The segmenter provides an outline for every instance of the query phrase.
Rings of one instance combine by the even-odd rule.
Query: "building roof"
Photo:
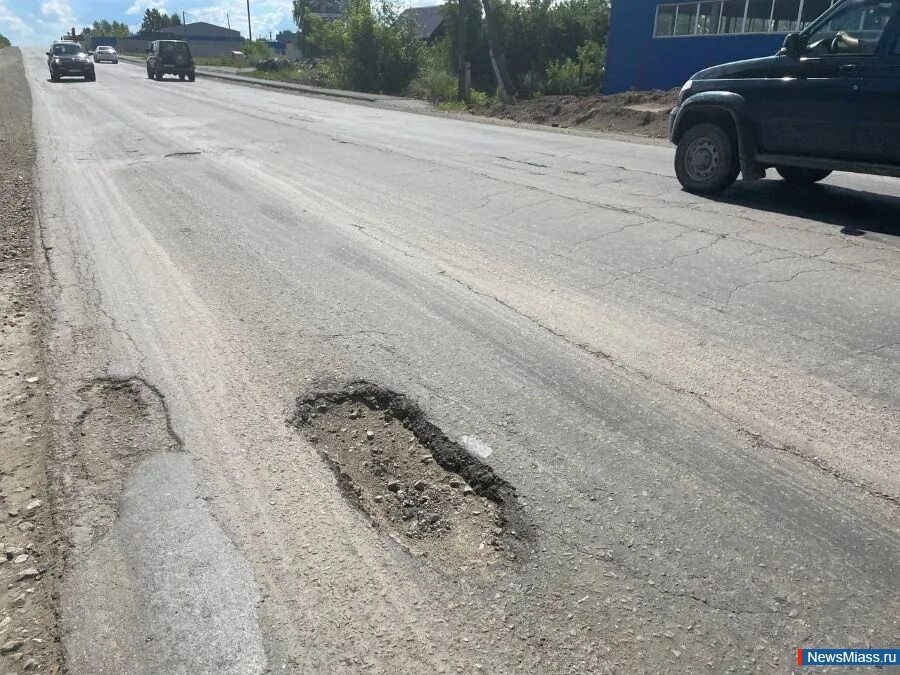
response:
[[[194,22],[182,25],[168,27],[160,31],[179,37],[209,37],[234,38],[240,38],[240,31],[230,29],[205,22]]]
[[[416,24],[418,29],[418,35],[421,39],[426,40],[433,38],[435,34],[441,26],[444,20],[443,8],[440,4],[436,6],[432,6],[409,8],[402,13],[400,17],[412,17]]]

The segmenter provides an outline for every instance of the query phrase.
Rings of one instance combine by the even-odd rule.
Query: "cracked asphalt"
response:
[[[666,144],[502,126],[354,105],[207,80],[152,82],[138,66],[98,66],[97,83],[49,83],[40,52],[24,57],[33,97],[40,177],[40,227],[57,434],[64,445],[80,410],[72,397],[94,378],[141,379],[160,393],[184,453],[154,452],[135,469],[122,492],[120,516],[107,538],[71,560],[61,584],[63,617],[91,616],[103,606],[106,634],[91,638],[72,620],[62,639],[75,673],[101,661],[108,672],[618,672],[789,672],[797,646],[895,646],[900,640],[900,470],[900,198],[896,179],[836,175],[817,188],[793,191],[777,180],[739,186],[714,201],[679,191]],[[472,438],[492,450],[487,462],[514,487],[534,533],[534,550],[518,566],[491,574],[443,570],[440,561],[411,558],[344,501],[327,466],[286,421],[301,393],[358,378],[410,395],[452,439]]]

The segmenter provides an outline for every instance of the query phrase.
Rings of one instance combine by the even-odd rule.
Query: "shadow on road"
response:
[[[812,219],[840,227],[843,234],[858,236],[871,232],[900,237],[900,197],[841,187],[827,184],[807,186],[791,186],[781,180],[765,180],[752,183],[736,183],[735,187],[716,197],[717,201],[785,215]]]

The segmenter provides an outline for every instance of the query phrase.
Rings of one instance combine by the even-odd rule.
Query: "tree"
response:
[[[181,25],[181,19],[179,15],[174,13],[171,16],[161,12],[156,8],[150,9],[148,7],[143,16],[139,33],[153,32],[160,31],[173,26]]]
[[[513,89],[519,94],[532,95],[544,91],[551,65],[555,88],[574,71],[576,87],[586,91],[598,87],[602,77],[609,24],[609,0],[480,0],[467,0],[465,26],[465,60],[472,62],[472,82],[475,89],[490,90],[498,85],[490,54],[492,46],[483,7],[489,8],[494,27],[495,53],[503,54]],[[459,0],[449,0],[445,6],[447,34],[454,51],[454,64],[458,61],[457,45]],[[579,53],[579,48],[588,43],[593,44]]]
[[[5,48],[11,46],[10,42],[6,37],[1,34],[0,35],[0,49]]]
[[[317,18],[312,11],[311,0],[293,0],[293,5],[292,14],[294,23],[298,26],[297,45],[302,57],[309,57],[308,50],[309,37],[312,32],[314,24]]]
[[[381,4],[373,9],[371,0],[350,0],[346,5],[346,14],[328,22],[309,12],[309,4],[301,0],[295,6],[295,17],[301,30],[307,25],[307,34],[302,37],[309,49],[318,50],[324,57],[334,85],[359,91],[398,94],[406,89],[418,71],[422,53],[422,45],[411,17],[402,17],[390,0],[382,0]]]
[[[106,19],[94,21],[91,27],[84,27],[82,33],[84,37],[126,37],[130,35],[130,30],[126,24],[115,21],[110,22]]]

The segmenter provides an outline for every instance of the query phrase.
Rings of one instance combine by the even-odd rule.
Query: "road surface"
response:
[[[312,98],[200,79],[195,84],[149,81],[140,66],[98,66],[97,83],[49,83],[40,52],[26,53],[39,153],[42,259],[48,310],[59,490],[70,546],[59,595],[65,652],[74,673],[441,672],[787,672],[798,646],[895,646],[900,640],[900,456],[900,200],[897,180],[840,175],[813,189],[792,191],[776,180],[737,187],[716,200],[680,192],[666,144],[491,125]],[[475,448],[516,491],[529,534],[527,555],[493,570],[412,556],[350,506],[309,440],[288,424],[297,397],[324,385],[363,379],[411,396],[446,434]]]

